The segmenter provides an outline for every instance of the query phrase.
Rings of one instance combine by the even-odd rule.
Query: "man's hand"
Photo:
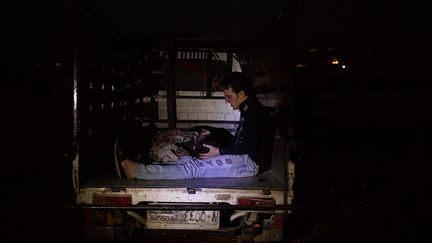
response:
[[[218,156],[220,155],[219,148],[209,145],[205,144],[203,144],[203,145],[203,146],[209,148],[209,152],[205,153],[202,153],[198,154],[198,157],[201,159],[206,159],[211,157]]]

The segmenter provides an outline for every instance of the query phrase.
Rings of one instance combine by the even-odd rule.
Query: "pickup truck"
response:
[[[252,43],[240,43],[233,41],[171,37],[143,43],[138,51],[112,45],[89,29],[95,27],[87,23],[86,27],[77,32],[75,51],[73,96],[74,114],[74,147],[75,155],[72,162],[72,177],[75,196],[75,207],[84,210],[84,234],[90,238],[124,239],[137,230],[148,232],[198,231],[231,235],[255,241],[283,241],[287,236],[284,222],[293,209],[295,168],[291,153],[293,142],[291,135],[292,118],[287,115],[292,107],[289,70],[287,62],[281,62],[281,66],[263,71],[264,66],[278,61],[273,59],[264,64],[260,61],[269,52],[254,51],[259,42]],[[271,111],[277,132],[274,138],[274,148],[270,170],[249,178],[224,178],[173,180],[130,180],[119,178],[114,169],[120,143],[130,155],[146,156],[153,136],[159,132],[177,128],[189,128],[200,125],[222,127],[234,133],[240,115],[226,104],[222,93],[216,82],[222,73],[233,71],[254,73],[259,100]],[[84,15],[80,21],[86,21]]]

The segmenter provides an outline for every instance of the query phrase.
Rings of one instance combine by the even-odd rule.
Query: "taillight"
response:
[[[115,195],[103,194],[99,194],[95,193],[94,195],[93,193],[93,204],[102,205],[131,205],[132,203],[132,196],[130,195]]]
[[[94,210],[90,209],[85,211],[84,218],[84,222],[86,226],[111,226],[115,225],[119,223],[123,220],[123,214],[118,210]],[[95,205],[132,205],[132,195],[117,195],[113,194],[93,193],[93,199],[92,203]],[[88,230],[92,230],[92,228],[88,228]]]
[[[238,203],[239,205],[248,206],[267,205],[275,205],[275,201],[273,199],[269,199],[251,198],[240,198],[238,199]]]

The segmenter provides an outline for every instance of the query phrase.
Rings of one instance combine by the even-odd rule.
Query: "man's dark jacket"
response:
[[[236,131],[234,145],[221,147],[220,152],[221,155],[232,154],[240,155],[245,154],[249,154],[253,161],[260,166],[260,173],[269,169],[270,169],[273,147],[273,143],[274,129],[270,115],[265,106],[264,107],[256,97],[249,97],[241,103],[239,109],[241,113],[240,118],[240,123]]]

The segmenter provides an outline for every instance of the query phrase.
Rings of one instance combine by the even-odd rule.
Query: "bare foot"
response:
[[[134,179],[135,177],[135,173],[136,167],[135,162],[131,161],[133,160],[126,159],[121,162],[121,165],[125,173],[127,179]]]

